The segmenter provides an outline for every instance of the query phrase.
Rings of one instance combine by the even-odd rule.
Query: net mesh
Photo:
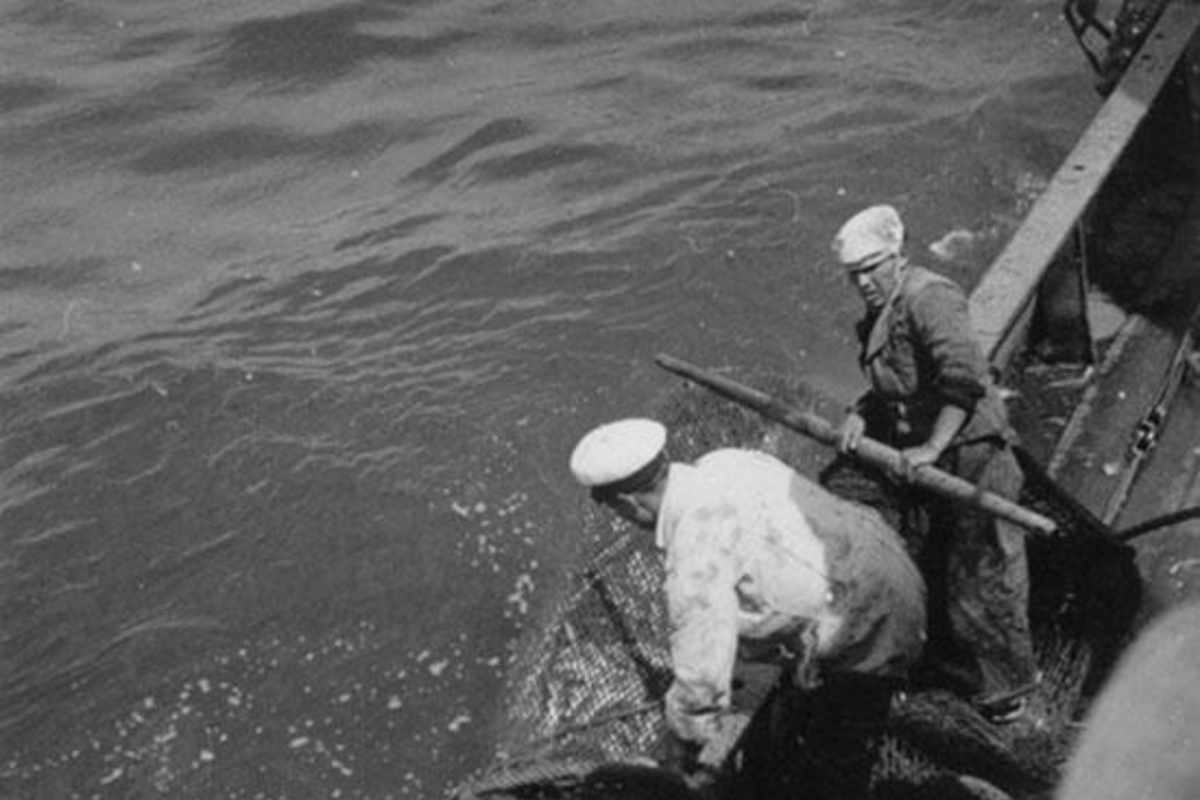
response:
[[[638,536],[625,536],[592,561],[588,568],[572,578],[572,587],[550,625],[518,660],[506,717],[506,731],[499,750],[509,766],[528,767],[552,758],[593,762],[618,761],[652,751],[663,726],[660,699],[665,692],[671,677],[667,648],[665,608],[659,588],[664,577],[661,563]]]
[[[459,800],[578,797],[589,799],[694,796],[678,777],[654,766],[666,729],[660,702],[671,680],[661,559],[649,535],[615,526],[606,514],[585,512],[587,535],[609,542],[572,575],[536,632],[523,644],[506,693],[502,732],[492,764],[457,790]],[[819,740],[836,740],[836,713],[817,731],[791,730],[786,752],[752,752],[739,759],[740,783],[726,784],[727,796],[768,796],[845,797],[869,784],[872,798],[944,796],[948,780],[963,797],[991,780],[1012,790],[1045,787],[1065,752],[1070,724],[1086,694],[1088,680],[1105,664],[1136,609],[1139,580],[1128,552],[1114,546],[1097,524],[1059,493],[1033,460],[1025,459],[1026,472],[1033,472],[1022,501],[1061,523],[1064,532],[1049,539],[1029,540],[1034,595],[1030,609],[1046,681],[1033,701],[1048,724],[1019,734],[998,733],[953,695],[936,691],[905,695],[903,703],[894,703],[869,761],[851,768],[869,773],[868,781],[845,781],[847,767],[821,748]],[[768,450],[806,475],[818,474],[829,451],[706,391],[682,385],[666,397],[655,415],[668,425],[671,458],[685,462],[719,446],[745,446]],[[831,403],[802,385],[754,374],[737,378],[793,405],[836,419]],[[750,729],[744,739],[749,750],[768,746]],[[884,502],[863,485],[860,500]]]

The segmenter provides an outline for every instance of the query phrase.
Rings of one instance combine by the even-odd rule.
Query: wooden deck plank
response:
[[[1139,477],[1129,502],[1118,519],[1117,529],[1122,530],[1169,512],[1200,505],[1200,452],[1195,433],[1200,429],[1200,385],[1184,385],[1172,409],[1158,450]],[[1138,556],[1139,568],[1146,581],[1147,592],[1152,608],[1164,607],[1200,597],[1200,560],[1197,556],[1197,545],[1200,541],[1200,519],[1192,519],[1153,531],[1133,540]]]
[[[1050,470],[1060,484],[1095,515],[1101,518],[1128,462],[1129,451],[1137,425],[1151,409],[1186,329],[1196,322],[1186,313],[1174,319],[1155,321],[1139,316],[1131,317],[1121,340],[1098,372],[1063,435]],[[1170,410],[1164,428],[1132,488],[1128,503],[1129,509],[1116,518],[1117,528],[1181,508],[1182,493],[1167,491],[1168,484],[1190,455],[1191,449],[1200,446],[1195,427],[1181,426],[1174,416],[1187,417],[1179,399],[1180,413]],[[1200,196],[1195,196],[1164,258],[1155,267],[1154,292],[1184,299],[1180,311],[1200,306]]]
[[[1148,368],[1165,370],[1176,347],[1177,334],[1139,317],[1132,320],[1133,328],[1118,357],[1100,371],[1078,407],[1064,435],[1050,470],[1060,485],[1098,518],[1103,518],[1109,501],[1129,463],[1129,453],[1137,425],[1153,404],[1159,383],[1157,375],[1148,375]]]

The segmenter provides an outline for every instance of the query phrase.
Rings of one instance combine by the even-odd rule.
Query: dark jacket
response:
[[[861,348],[859,361],[873,388],[859,401],[857,410],[867,419],[871,435],[898,446],[910,446],[927,441],[940,408],[948,404],[966,409],[969,417],[950,446],[992,438],[1012,442],[1016,438],[971,325],[966,297],[957,284],[924,268],[909,265],[901,275],[895,292],[882,310],[861,320],[857,327]]]

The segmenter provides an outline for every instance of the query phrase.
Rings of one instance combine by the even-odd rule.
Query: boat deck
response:
[[[1119,536],[1138,524],[1200,505],[1200,361],[1191,340],[1200,336],[1200,59],[1200,3],[1171,3],[1114,91],[971,296],[972,319],[986,354],[1018,396],[1010,403],[1027,448],[1063,490]],[[1147,588],[1146,617],[1162,606],[1200,597],[1200,520],[1191,518],[1131,538]],[[1062,340],[1075,354],[1030,368],[1037,335],[1069,332]],[[1089,309],[1097,296],[1119,318],[1112,331],[1098,337]]]
[[[1048,470],[1062,487],[1119,534],[1139,524],[1200,505],[1200,377],[1192,337],[1200,334],[1194,310],[1200,305],[1200,197],[1193,197],[1166,257],[1158,265],[1149,290],[1172,301],[1168,309],[1157,318],[1139,313],[1129,316],[1109,349],[1064,431]],[[1138,552],[1139,563],[1155,605],[1172,604],[1183,599],[1200,597],[1200,518],[1162,527],[1131,540]],[[1136,458],[1137,432],[1149,422],[1153,431],[1143,458]]]

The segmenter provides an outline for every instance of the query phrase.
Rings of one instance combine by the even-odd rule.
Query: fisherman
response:
[[[920,656],[924,640],[925,597],[922,579],[898,535],[872,509],[838,498],[767,453],[741,449],[718,449],[689,464],[667,460],[667,428],[657,421],[635,418],[604,424],[582,437],[570,458],[570,470],[595,500],[626,520],[654,534],[656,546],[665,552],[665,591],[670,628],[669,645],[674,680],[664,698],[668,728],[695,753],[721,737],[723,713],[730,707],[733,672],[738,657],[780,664],[795,690],[812,690],[824,683],[860,678],[864,686],[894,685]]]
[[[1026,698],[1038,681],[1028,617],[1028,573],[1023,531],[1019,527],[969,506],[910,492],[906,480],[915,469],[931,464],[1010,500],[1018,499],[1024,478],[1013,452],[1016,437],[971,325],[965,295],[953,281],[910,263],[903,252],[904,228],[896,208],[880,204],[857,213],[841,227],[831,246],[866,305],[866,315],[857,325],[860,364],[871,387],[852,407],[840,427],[838,450],[849,455],[864,435],[899,449],[905,466],[896,477],[906,505],[915,500],[927,516],[924,532],[900,525],[929,587],[930,649],[939,679],[969,698],[986,718],[997,723],[1012,722],[1023,714]]]

